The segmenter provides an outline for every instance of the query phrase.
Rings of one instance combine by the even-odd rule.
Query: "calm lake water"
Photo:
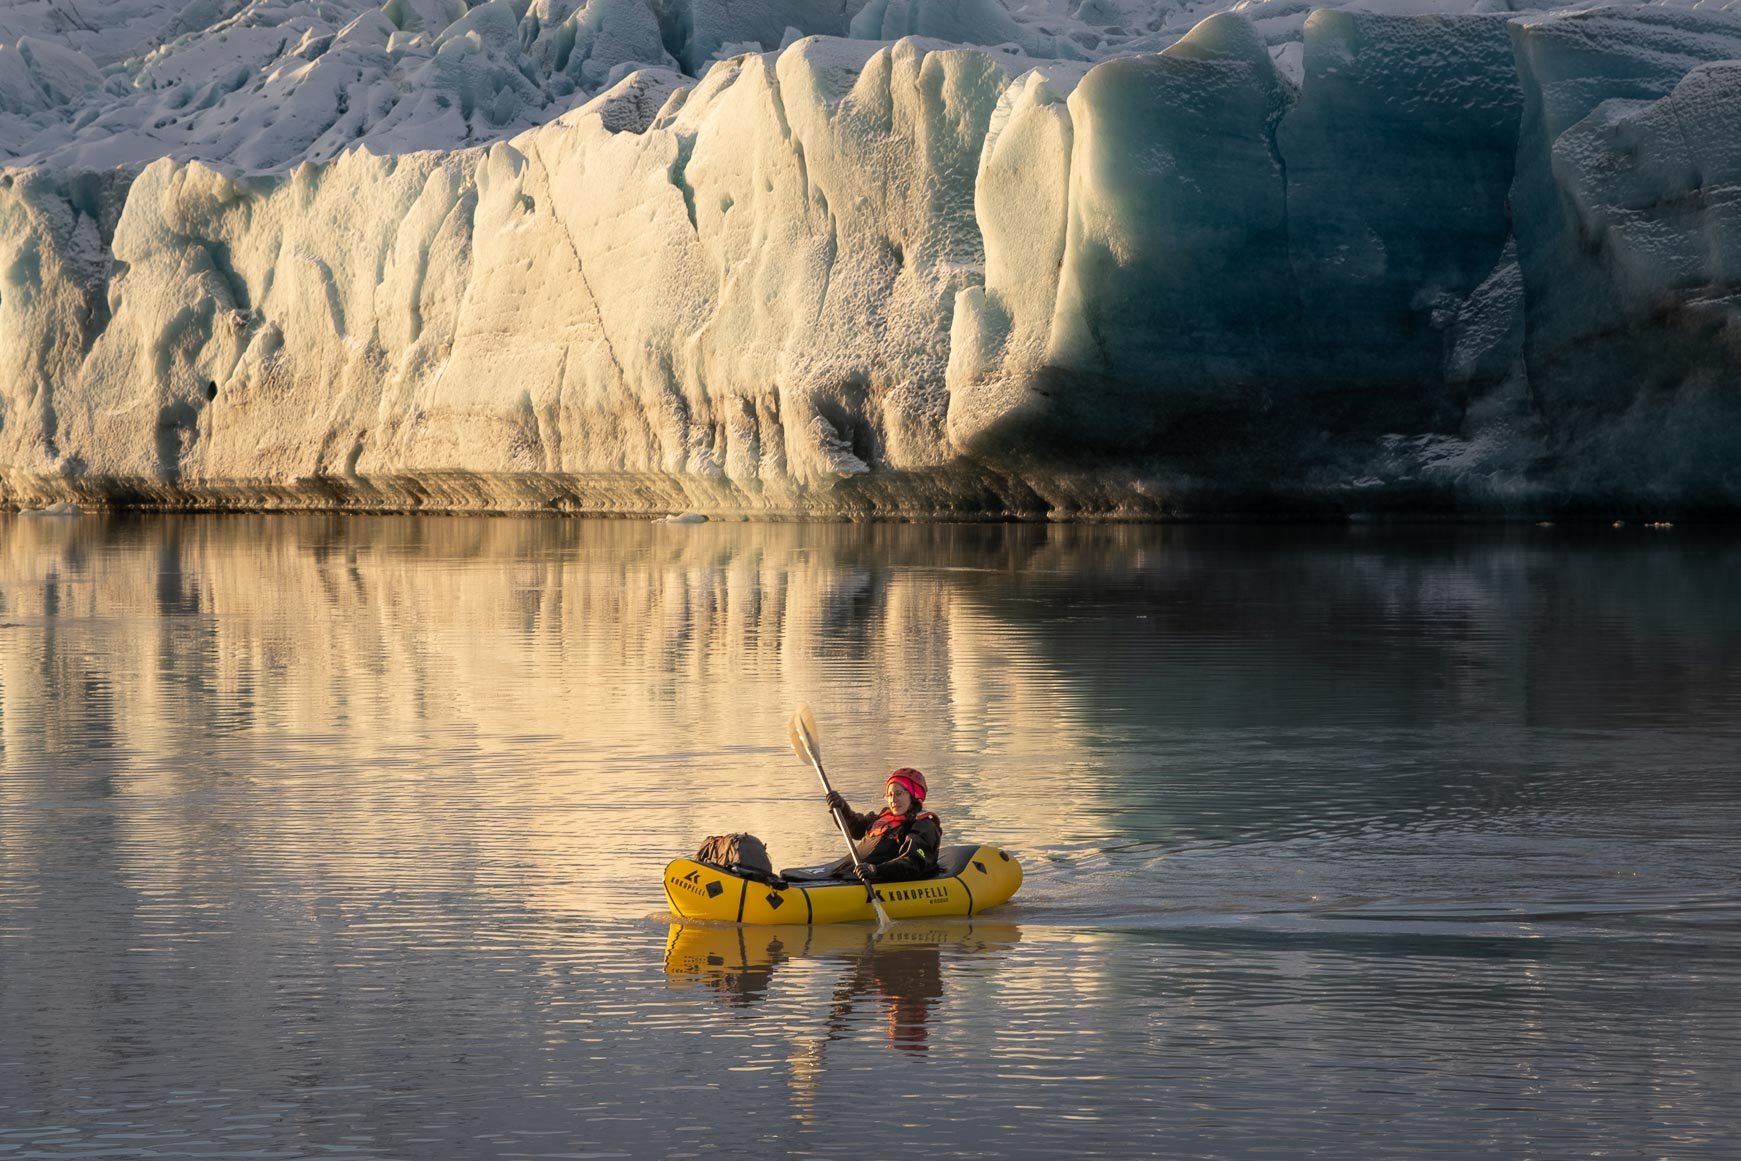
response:
[[[251,517],[0,519],[0,1157],[683,1158],[1737,1156],[1741,1119],[1741,536],[1690,529],[659,525],[553,519]],[[950,841],[995,841],[1022,857],[1028,881],[1014,904],[968,921],[810,930],[676,927],[665,913],[660,868],[713,832],[753,830],[786,866],[836,854],[814,778],[785,750],[785,721],[799,700],[814,705],[836,784],[866,807],[893,765],[924,768]]]

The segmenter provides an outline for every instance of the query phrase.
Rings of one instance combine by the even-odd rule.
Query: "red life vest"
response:
[[[864,837],[868,838],[879,837],[891,831],[899,832],[897,837],[902,837],[912,823],[922,820],[937,821],[937,816],[929,812],[921,812],[911,815],[897,815],[885,808],[868,829]]]

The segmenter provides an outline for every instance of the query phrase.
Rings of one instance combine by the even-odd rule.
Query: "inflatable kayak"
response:
[[[780,876],[752,877],[683,857],[667,865],[663,886],[673,913],[681,918],[760,925],[808,925],[876,921],[864,887],[855,880],[804,881],[798,871],[787,872],[791,879]],[[944,847],[939,853],[939,873],[931,878],[875,884],[875,890],[889,916],[894,920],[974,915],[1010,900],[1023,881],[1019,861],[995,846],[959,846]]]

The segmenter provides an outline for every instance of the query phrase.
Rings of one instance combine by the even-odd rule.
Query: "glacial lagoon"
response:
[[[0,1157],[722,1158],[1730,1156],[1741,1133],[1741,545],[1732,532],[1632,525],[1231,527],[649,523],[515,518],[248,516],[0,518]],[[799,700],[814,705],[837,785],[864,806],[893,765],[924,768],[950,839],[996,841],[1023,858],[1028,880],[1015,904],[966,921],[813,930],[685,927],[667,922],[659,870],[711,832],[753,830],[787,866],[831,857],[834,841],[812,777],[785,749],[785,719]]]

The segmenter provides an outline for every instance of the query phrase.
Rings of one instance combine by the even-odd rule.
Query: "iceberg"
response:
[[[0,504],[541,510],[732,515],[1099,517],[1339,515],[1737,514],[1741,382],[1741,13],[1641,4],[1603,8],[1377,3],[1315,8],[1279,0],[1190,13],[1142,0],[1016,7],[982,0],[716,4],[670,0],[390,0],[385,4],[262,0],[167,9],[137,0],[108,29],[56,27],[53,7],[21,3],[0,22]]]

